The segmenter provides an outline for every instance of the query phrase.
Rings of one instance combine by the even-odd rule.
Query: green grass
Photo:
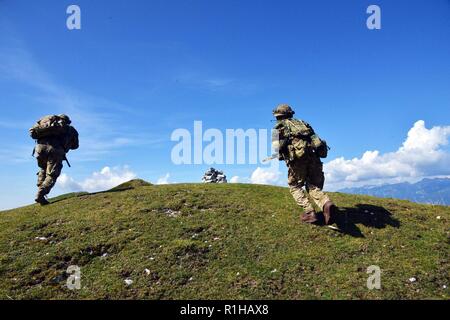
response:
[[[0,213],[0,299],[425,299],[448,299],[449,273],[449,229],[450,207],[417,204],[406,201],[333,193],[331,197],[341,209],[341,233],[325,227],[302,224],[299,220],[300,210],[295,204],[287,188],[241,184],[181,184],[152,186],[139,183],[125,185],[124,191],[92,194],[73,194],[44,207],[33,205]],[[78,265],[81,269],[81,289],[72,291],[66,288],[66,270],[69,265]],[[381,266],[381,290],[368,290],[366,268],[371,265]],[[131,285],[125,285],[125,279],[134,280]],[[418,280],[410,283],[410,277]]]
[[[74,193],[69,193],[54,197],[49,199],[49,202],[53,203],[64,200],[75,197],[79,197],[80,196],[90,194],[87,192],[72,192]]]
[[[148,182],[141,179],[135,179],[121,184],[105,192],[125,191],[126,190],[133,189],[145,186],[151,186],[152,184]]]

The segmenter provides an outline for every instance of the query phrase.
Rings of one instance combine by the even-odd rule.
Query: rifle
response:
[[[266,162],[276,159],[278,159],[279,155],[277,154],[272,154],[271,156],[266,158],[262,160],[263,163]]]
[[[276,159],[278,159],[280,155],[277,153],[275,154],[273,154],[269,157],[262,160],[263,163],[266,162]],[[284,160],[285,159],[283,155],[281,155],[281,158]]]
[[[71,166],[66,156],[67,155],[64,155],[64,159],[62,160],[66,161],[67,164],[70,169]]]

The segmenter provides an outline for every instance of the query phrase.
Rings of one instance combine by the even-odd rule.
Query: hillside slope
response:
[[[72,194],[44,207],[33,205],[0,213],[0,299],[36,298],[41,299],[220,299],[224,298],[257,299],[361,299],[397,298],[408,299],[431,298],[448,299],[449,271],[448,246],[450,207],[420,205],[405,201],[334,193],[332,197],[341,209],[341,233],[322,226],[305,225],[299,222],[299,211],[287,188],[240,184],[183,184],[152,186],[137,184],[133,188],[94,194]],[[81,269],[81,290],[66,289],[66,270],[69,265],[78,265]],[[368,290],[366,268],[376,264],[382,269],[381,290]]]

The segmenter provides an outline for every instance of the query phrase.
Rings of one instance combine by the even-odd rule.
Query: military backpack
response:
[[[301,159],[310,151],[311,151],[321,158],[326,158],[328,153],[329,148],[325,140],[323,140],[317,135],[309,124],[301,120],[291,118],[291,119],[283,119],[277,128],[282,129],[287,139],[286,143],[287,147],[286,149],[288,158],[291,160],[297,159]]]
[[[63,119],[56,115],[49,115],[43,117],[37,121],[35,125],[29,130],[31,137],[36,140],[48,137],[52,137],[61,135],[65,133],[67,129],[67,127],[64,123]]]
[[[29,130],[31,138],[35,140],[50,138],[54,138],[58,139],[61,143],[66,152],[77,149],[79,146],[78,137],[78,133],[75,128],[69,125],[66,120],[63,116],[55,115],[49,115],[43,117],[37,121],[35,125]]]

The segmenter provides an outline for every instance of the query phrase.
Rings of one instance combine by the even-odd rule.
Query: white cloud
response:
[[[230,179],[230,183],[239,183],[240,179],[240,177],[238,176],[234,176]]]
[[[165,176],[161,177],[157,180],[156,184],[160,185],[163,184],[167,184],[171,183],[169,181],[170,175],[168,172]]]
[[[83,188],[79,182],[78,184],[75,180],[65,173],[62,173],[57,180],[56,186],[66,191],[70,191],[72,192],[77,191],[81,191],[84,189]]]
[[[346,159],[342,157],[332,160],[324,165],[327,188],[332,189],[369,184],[391,183],[395,182],[416,180],[426,177],[450,174],[450,153],[443,148],[448,144],[448,139],[450,135],[450,126],[436,126],[430,129],[426,129],[424,120],[418,120],[409,131],[406,139],[397,151],[383,154],[376,150],[364,152],[361,158]]]
[[[92,173],[92,175],[79,183],[72,178],[64,173],[58,178],[57,182],[57,186],[66,191],[84,191],[93,192],[105,190],[110,189],[120,184],[136,178],[136,174],[130,170],[128,166],[109,168],[111,167],[105,166],[101,171]]]
[[[267,184],[278,185],[282,183],[281,178],[281,172],[275,169],[271,168],[263,169],[265,168],[258,167],[252,173],[250,178],[250,182],[254,184]]]

